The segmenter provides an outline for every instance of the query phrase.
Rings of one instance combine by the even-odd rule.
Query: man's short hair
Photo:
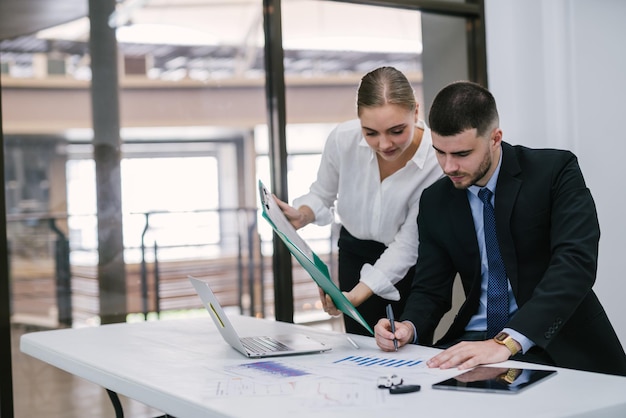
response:
[[[432,131],[441,136],[450,136],[458,134],[466,130],[476,128],[478,136],[482,136],[499,125],[499,118],[495,100],[492,94],[485,88],[476,83],[468,81],[457,81],[446,86],[436,96],[431,106],[429,114],[429,125]]]

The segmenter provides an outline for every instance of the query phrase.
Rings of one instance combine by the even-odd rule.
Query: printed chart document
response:
[[[373,335],[373,331],[357,310],[331,279],[329,270],[327,266],[312,250],[308,245],[300,236],[284,215],[271,193],[260,180],[258,184],[263,216],[269,223],[275,232],[281,239],[287,247],[291,253],[324,292],[329,295],[338,309],[358,322]]]

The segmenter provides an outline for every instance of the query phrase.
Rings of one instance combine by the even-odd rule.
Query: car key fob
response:
[[[391,394],[397,394],[410,393],[420,391],[421,387],[420,385],[394,385],[389,388],[390,395]]]

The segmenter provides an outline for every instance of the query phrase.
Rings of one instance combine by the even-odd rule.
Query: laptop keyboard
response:
[[[242,337],[241,341],[245,348],[253,352],[261,353],[272,352],[288,351],[291,349],[289,347],[281,343],[270,337]]]

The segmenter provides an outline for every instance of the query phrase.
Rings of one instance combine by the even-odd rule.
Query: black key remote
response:
[[[389,390],[390,394],[397,394],[410,393],[420,391],[421,387],[420,385],[397,385],[395,386],[391,386]]]

